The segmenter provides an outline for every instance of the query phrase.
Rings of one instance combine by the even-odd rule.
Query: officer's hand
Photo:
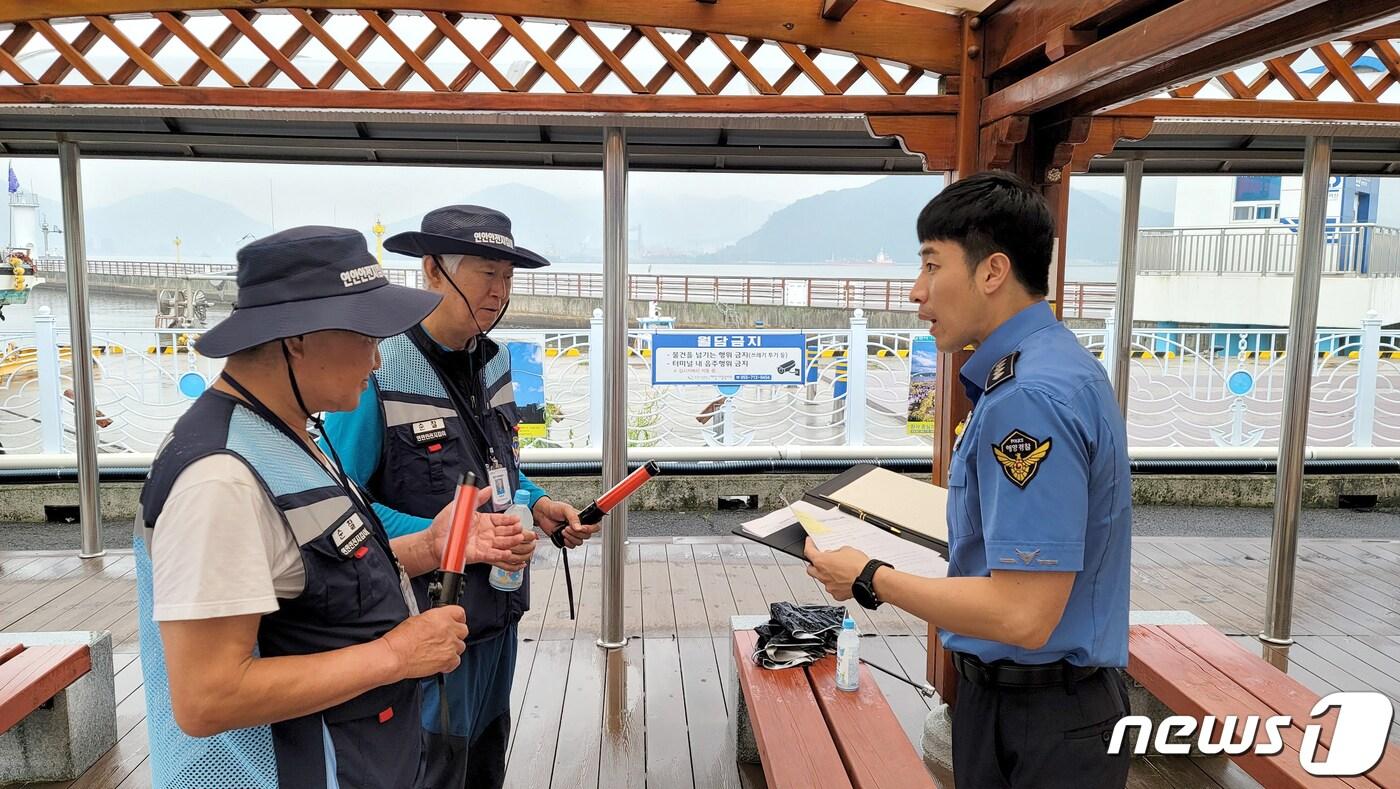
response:
[[[518,517],[503,514],[476,512],[470,531],[466,554],[466,563],[492,563],[510,560],[512,549],[526,540]],[[453,503],[448,503],[434,518],[430,527],[430,536],[436,557],[440,561],[450,531],[453,514]],[[489,487],[477,490],[475,505],[479,507],[492,499]]]
[[[535,521],[547,535],[551,535],[561,528],[565,529],[563,536],[566,548],[576,548],[599,530],[601,524],[584,525],[580,523],[578,510],[570,504],[544,497],[537,502],[532,510]]]
[[[512,572],[523,569],[530,562],[537,544],[537,535],[532,531],[521,531],[524,540],[510,550],[510,558],[503,561],[492,562],[493,566]]]
[[[852,586],[870,559],[867,555],[853,548],[845,547],[830,552],[819,550],[810,538],[806,539],[805,554],[811,563],[807,569],[807,574],[820,582],[835,600],[843,601],[852,598]]]
[[[387,646],[395,663],[395,675],[407,679],[414,679],[451,671],[459,665],[468,632],[464,609],[457,605],[447,605],[410,617],[385,634],[381,639]]]

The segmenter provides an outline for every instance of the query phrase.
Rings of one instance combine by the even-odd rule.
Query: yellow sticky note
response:
[[[815,516],[794,507],[793,511],[802,526],[808,535],[813,537],[827,533],[830,530],[819,520]]]

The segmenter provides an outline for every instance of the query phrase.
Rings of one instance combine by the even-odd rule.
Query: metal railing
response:
[[[222,264],[162,261],[126,260],[87,260],[88,274],[151,277],[186,277],[191,276],[233,274],[236,266],[232,263]],[[66,274],[66,262],[62,257],[38,258],[35,262],[40,276]]]
[[[1218,274],[1292,274],[1297,254],[1298,230],[1297,225],[1236,225],[1184,228],[1144,228],[1139,234],[1137,265],[1139,274],[1213,273]],[[1335,224],[1325,227],[1323,273],[1330,275],[1400,276],[1400,229],[1373,224]]]
[[[627,427],[629,443],[635,447],[748,451],[758,448],[847,447],[928,447],[931,437],[907,430],[913,340],[924,331],[871,329],[857,316],[847,329],[805,331],[813,373],[801,386],[747,385],[728,398],[712,386],[651,386],[652,331],[634,329],[628,334]],[[1134,331],[1128,427],[1134,449],[1182,447],[1205,451],[1277,445],[1282,410],[1284,361],[1288,353],[1285,330],[1156,329]],[[196,332],[99,328],[93,330],[95,395],[99,416],[98,444],[103,453],[153,452],[199,390],[188,385],[214,380],[222,364],[192,352]],[[1318,331],[1311,353],[1315,364],[1308,444],[1317,447],[1400,447],[1400,334],[1381,331],[1379,320],[1370,317],[1355,329]],[[68,332],[36,317],[36,331],[0,335],[0,441],[6,453],[51,455],[74,451],[71,361]],[[544,436],[525,442],[535,449],[581,450],[596,447],[600,434],[598,382],[592,374],[593,350],[603,343],[600,319],[585,330],[539,331],[499,330],[500,337],[542,345],[547,419]],[[1105,362],[1104,337],[1109,328],[1075,331],[1082,344]],[[851,365],[851,349],[864,346],[866,363]]]
[[[912,279],[880,279],[704,276],[692,275],[630,275],[628,298],[641,301],[658,301],[747,304],[897,311],[913,311],[916,307],[909,301]],[[540,296],[600,298],[603,288],[602,274],[558,272],[519,272],[514,280],[513,293]],[[1065,317],[1105,317],[1112,310],[1114,287],[1111,283],[1070,282],[1065,284]]]
[[[913,311],[914,305],[909,302],[911,279],[752,277],[685,275],[631,275],[629,279],[629,300],[768,305],[897,311]],[[513,295],[601,298],[604,289],[602,272],[560,272],[517,271],[512,288]],[[234,264],[188,263],[130,260],[89,260],[89,274],[144,277],[174,277],[232,275]],[[1066,284],[1063,317],[1086,318],[1105,318],[1113,308],[1113,283],[1071,282]],[[422,287],[421,269],[409,267],[385,267],[386,276],[392,283],[415,287]],[[66,271],[63,258],[43,258],[37,262],[41,275],[60,275]]]

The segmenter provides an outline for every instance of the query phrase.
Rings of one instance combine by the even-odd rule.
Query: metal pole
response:
[[[603,446],[605,431],[604,411],[607,399],[606,390],[606,368],[603,309],[595,309],[590,322],[589,335],[589,429],[589,446],[596,448]]]
[[[627,445],[627,170],[625,133],[621,128],[607,127],[604,134],[603,174],[604,178],[604,345],[602,357],[607,366],[602,461],[602,481],[604,490],[622,481],[626,473]],[[622,606],[624,586],[626,527],[626,502],[617,505],[606,519],[603,536],[602,632],[596,644],[605,649],[617,649],[625,646]]]
[[[63,391],[60,372],[60,359],[55,321],[48,306],[40,306],[34,320],[42,452],[48,454],[62,453],[63,427],[62,413]]]
[[[1266,643],[1283,646],[1290,645],[1298,528],[1311,382],[1315,355],[1316,327],[1324,249],[1323,243],[1332,145],[1331,137],[1309,136],[1304,160],[1302,203],[1287,346],[1285,396],[1276,477],[1276,493],[1264,628],[1259,638]]]
[[[1143,169],[1144,164],[1142,159],[1129,159],[1125,164],[1125,184],[1120,257],[1114,315],[1115,321],[1112,343],[1113,353],[1112,379],[1120,410],[1126,420],[1128,413],[1134,297],[1137,266],[1137,250]]]
[[[77,143],[61,139],[59,146],[60,179],[65,228],[67,298],[68,298],[78,481],[81,546],[80,558],[93,558],[104,554],[98,484],[96,418],[86,272],[79,150]]]
[[[847,389],[845,403],[847,442],[848,446],[864,446],[866,442],[866,412],[868,404],[867,385],[868,351],[868,321],[862,309],[856,308],[850,322],[850,332],[847,353]]]
[[[1358,368],[1355,401],[1355,417],[1352,446],[1369,447],[1373,445],[1374,424],[1378,383],[1381,320],[1376,310],[1370,310],[1361,323],[1362,332],[1358,358]]]

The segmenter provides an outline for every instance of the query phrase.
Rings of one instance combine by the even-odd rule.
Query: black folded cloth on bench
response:
[[[759,636],[752,658],[757,665],[769,669],[780,669],[809,664],[828,654],[833,654],[846,612],[844,606],[800,605],[788,601],[770,604],[770,622],[755,628]]]

